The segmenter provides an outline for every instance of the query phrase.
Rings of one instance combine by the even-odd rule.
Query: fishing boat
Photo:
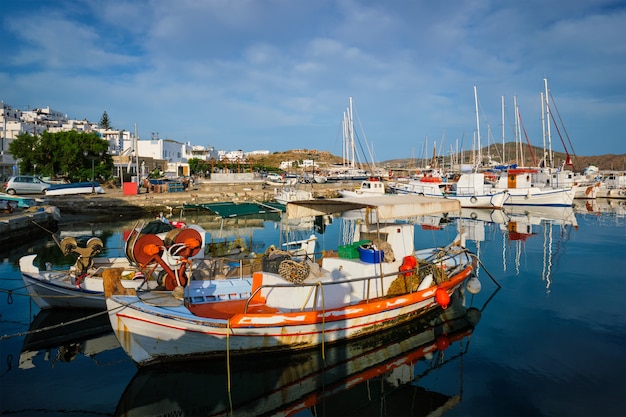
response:
[[[573,206],[573,202],[578,186],[575,184],[569,187],[557,188],[536,186],[533,182],[532,177],[537,171],[536,169],[526,168],[515,168],[501,173],[492,191],[494,192],[503,191],[507,191],[509,195],[508,199],[503,203],[507,206],[518,205],[551,206]]]
[[[189,358],[236,355],[273,354],[282,351],[298,351],[373,334],[392,327],[437,308],[446,308],[451,296],[472,276],[478,260],[463,244],[462,234],[448,246],[415,250],[414,245],[414,225],[408,219],[421,215],[461,210],[459,201],[415,196],[386,195],[377,197],[344,198],[293,202],[288,204],[286,214],[288,218],[333,214],[353,210],[363,210],[366,214],[348,247],[338,248],[337,254],[324,256],[317,262],[277,257],[262,259],[262,271],[253,271],[250,278],[189,280],[186,286],[167,292],[154,291],[148,292],[138,291],[119,285],[122,269],[112,268],[104,272],[106,300],[112,327],[124,350],[140,366]]]
[[[97,182],[78,182],[76,183],[66,183],[52,184],[45,192],[46,196],[70,195],[81,194],[101,194],[105,192],[102,186]]]
[[[361,197],[381,195],[385,195],[385,184],[377,178],[371,178],[361,182],[361,184],[356,188],[352,190],[343,189],[338,191],[339,195],[343,197]]]
[[[72,255],[76,256],[76,262],[68,269],[52,270],[52,265],[47,263],[44,270],[35,264],[38,254],[31,254],[21,257],[19,261],[20,272],[29,295],[40,309],[59,308],[79,308],[104,310],[106,306],[104,298],[102,272],[110,268],[120,268],[123,272],[123,286],[131,288],[143,287],[153,289],[161,285],[167,285],[179,279],[188,265],[189,259],[199,253],[203,246],[204,239],[197,228],[178,229],[171,226],[168,232],[162,232],[163,229],[154,229],[155,233],[147,233],[151,224],[141,228],[135,227],[128,237],[125,250],[127,257],[102,257],[98,255],[105,249],[102,240],[96,236],[91,238],[81,247],[75,237],[68,237],[56,242],[65,256]],[[160,262],[148,269],[142,266],[155,255],[160,254]]]
[[[443,197],[458,200],[463,208],[473,208],[498,209],[502,208],[509,197],[509,190],[503,190],[493,191],[491,186],[486,183],[484,173],[462,173],[455,182],[442,182],[441,178],[437,177],[424,177],[418,180],[411,180],[408,182],[400,182],[390,183],[390,188],[394,193],[401,194],[415,194],[436,197]]]
[[[204,416],[252,415],[308,415],[314,410],[323,410],[326,415],[378,415],[382,408],[392,415],[404,415],[407,410],[419,410],[419,415],[440,415],[459,404],[463,384],[462,359],[469,351],[469,340],[484,311],[474,307],[466,307],[464,297],[455,297],[448,308],[408,322],[396,328],[354,341],[327,347],[324,351],[319,350],[272,356],[268,358],[239,358],[230,362],[227,372],[223,363],[216,361],[195,361],[178,363],[140,369],[128,385],[118,403],[116,415],[133,416],[158,415],[190,415],[201,409]],[[444,376],[445,367],[445,385],[439,382],[434,390],[428,384],[426,375]],[[170,389],[181,381],[185,381],[185,389]]]

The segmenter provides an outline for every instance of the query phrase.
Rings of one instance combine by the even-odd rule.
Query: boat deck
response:
[[[196,304],[191,304],[187,306],[190,312],[198,317],[222,319],[229,319],[235,315],[244,313],[247,299],[241,299],[239,300],[233,300]],[[281,312],[279,310],[261,303],[250,303],[248,306],[247,313],[254,314],[275,314]]]

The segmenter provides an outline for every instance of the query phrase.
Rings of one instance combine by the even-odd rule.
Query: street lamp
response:
[[[102,152],[99,152],[98,156],[92,155],[90,156],[89,152],[88,151],[84,151],[83,153],[85,157],[89,157],[91,159],[92,165],[92,173],[91,180],[92,190],[91,194],[95,194],[95,161],[98,157],[102,158]]]

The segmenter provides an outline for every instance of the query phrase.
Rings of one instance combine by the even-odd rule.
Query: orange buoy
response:
[[[417,261],[415,257],[411,255],[403,257],[403,264],[399,267],[400,272],[404,272],[405,276],[409,276],[412,274],[409,272],[405,272],[406,271],[414,270],[417,264]]]
[[[437,302],[443,309],[447,308],[450,302],[450,297],[446,290],[442,288],[438,288],[435,294],[435,298]]]

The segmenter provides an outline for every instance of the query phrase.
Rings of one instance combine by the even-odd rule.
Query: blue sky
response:
[[[453,148],[471,149],[476,127],[474,85],[478,91],[481,144],[502,142],[501,99],[505,99],[505,141],[513,141],[514,96],[518,103],[524,128],[532,145],[543,145],[540,96],[546,78],[562,123],[560,130],[569,152],[584,156],[626,152],[626,1],[599,0],[445,1],[399,0],[385,1],[275,0],[161,0],[60,0],[54,1],[0,0],[0,100],[17,108],[50,107],[74,118],[98,122],[106,110],[115,129],[138,130],[141,139],[149,139],[152,135],[227,150],[285,150],[299,148],[327,150],[341,156],[341,122],[349,97],[353,97],[359,147],[370,150],[376,161],[420,156],[431,153],[435,140],[440,154],[449,154]],[[562,151],[561,138],[552,128],[553,150]]]

